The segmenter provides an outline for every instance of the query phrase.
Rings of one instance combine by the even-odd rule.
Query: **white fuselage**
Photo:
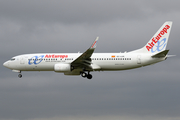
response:
[[[165,60],[166,57],[160,58],[152,58],[150,54],[144,54],[136,53],[138,54],[132,53],[95,53],[91,56],[91,60],[92,66],[94,70],[103,71],[125,70],[136,68],[152,64]],[[72,64],[70,63],[81,55],[81,53],[41,53],[37,54],[26,54],[13,57],[14,58],[4,63],[4,65],[8,68],[13,70],[26,71],[54,71],[54,65],[57,64],[61,63],[64,64]]]

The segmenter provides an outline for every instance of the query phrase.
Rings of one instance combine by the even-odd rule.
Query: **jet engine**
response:
[[[67,72],[71,71],[71,65],[69,64],[55,64],[54,67],[54,71],[57,72]]]

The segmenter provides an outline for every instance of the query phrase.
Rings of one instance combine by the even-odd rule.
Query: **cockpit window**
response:
[[[14,61],[15,59],[16,58],[11,58],[11,61]]]

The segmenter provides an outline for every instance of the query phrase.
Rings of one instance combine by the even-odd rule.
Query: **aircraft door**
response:
[[[141,64],[141,55],[138,55],[137,58],[137,64]]]
[[[20,64],[24,64],[26,62],[23,60],[26,60],[22,57],[20,57]]]

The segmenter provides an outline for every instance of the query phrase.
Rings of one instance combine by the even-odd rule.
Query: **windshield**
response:
[[[11,61],[14,61],[15,59],[16,58],[11,58]]]

